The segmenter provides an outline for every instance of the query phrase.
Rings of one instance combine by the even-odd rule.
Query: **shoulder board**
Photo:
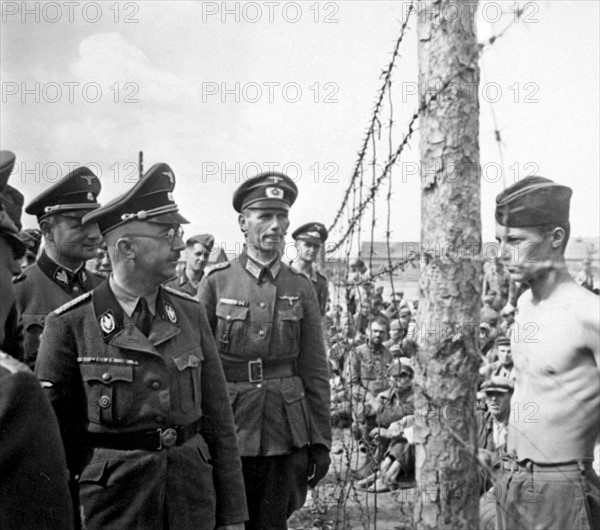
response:
[[[213,266],[212,267],[206,274],[207,276],[218,270],[223,270],[231,266],[231,262],[221,262],[223,263],[218,263]]]
[[[26,365],[9,355],[4,352],[0,351],[0,367],[3,368],[11,373],[24,372],[32,372]]]
[[[192,296],[187,293],[178,290],[168,286],[164,285],[162,286],[165,290],[175,296],[189,300],[198,303],[198,300]]]
[[[53,311],[58,315],[59,315],[69,310],[78,305],[88,298],[91,297],[92,291],[90,291],[66,303]]]
[[[18,275],[12,278],[12,282],[15,283],[17,283],[27,278],[27,276],[25,272],[23,272]]]

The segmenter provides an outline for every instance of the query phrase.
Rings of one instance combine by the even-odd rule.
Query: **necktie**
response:
[[[151,330],[152,318],[146,299],[144,297],[140,297],[132,316],[137,328],[145,335],[148,336]]]

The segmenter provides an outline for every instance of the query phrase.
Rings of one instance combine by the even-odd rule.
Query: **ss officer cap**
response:
[[[153,165],[144,176],[127,192],[94,211],[89,213],[83,218],[83,222],[97,222],[102,234],[124,224],[135,220],[163,224],[184,224],[188,222],[179,212],[172,193],[175,185],[175,176],[170,166],[164,163]]]
[[[25,209],[26,213],[37,216],[38,222],[49,216],[57,214],[68,214],[74,211],[99,209],[97,197],[101,189],[101,183],[97,176],[87,167],[79,167],[68,174],[51,187],[40,194],[31,201]]]
[[[293,240],[301,240],[315,244],[323,244],[327,239],[328,235],[328,231],[322,223],[314,222],[303,224],[292,233]]]
[[[298,193],[297,187],[290,177],[282,173],[276,172],[265,172],[244,182],[235,192],[233,196],[233,207],[239,214],[246,208],[262,209],[263,208],[274,208],[288,210],[296,200]]]

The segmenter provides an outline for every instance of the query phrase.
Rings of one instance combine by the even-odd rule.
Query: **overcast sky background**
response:
[[[331,224],[351,175],[381,81],[379,75],[389,61],[408,2],[332,2],[226,3],[231,12],[225,15],[222,2],[149,2],[58,3],[2,2],[1,51],[2,96],[1,147],[17,153],[17,175],[13,179],[28,201],[67,172],[70,164],[92,164],[102,179],[101,202],[105,202],[133,186],[138,151],[143,149],[146,169],[156,162],[169,162],[177,178],[175,197],[182,213],[192,221],[185,233],[211,232],[231,250],[241,237],[230,199],[240,180],[277,163],[298,178],[299,197],[291,213],[292,228],[313,219]],[[506,184],[535,171],[574,188],[571,219],[573,236],[599,236],[599,3],[594,1],[519,2],[526,15],[482,55],[482,82],[488,86],[480,98],[480,157],[489,178],[482,180],[483,239],[494,240],[493,200],[504,184],[495,172],[500,160],[492,116],[494,110],[502,138]],[[417,76],[416,17],[412,16],[393,78],[394,146],[400,141],[418,101],[414,93]],[[400,167],[394,170],[392,240],[417,241],[420,236],[420,183],[417,175],[406,176]],[[512,2],[482,2],[477,17],[480,42],[501,31],[513,19]],[[385,239],[384,192],[377,201],[376,240]],[[386,162],[388,108],[382,114],[382,142],[377,146],[379,164]],[[416,134],[403,162],[418,162],[418,138]],[[370,213],[367,217],[362,240],[370,239]],[[24,215],[24,226],[35,227],[35,218]],[[238,83],[240,98],[233,92]]]

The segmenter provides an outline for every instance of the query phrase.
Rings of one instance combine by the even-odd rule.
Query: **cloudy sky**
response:
[[[268,168],[285,169],[296,179],[301,193],[291,215],[293,226],[316,219],[330,225],[351,175],[381,81],[379,75],[388,62],[409,2],[101,2],[2,2],[1,63],[2,92],[1,147],[16,152],[18,161],[15,183],[29,200],[77,165],[89,164],[101,176],[104,202],[130,188],[136,177],[138,152],[143,149],[146,169],[156,162],[169,162],[177,176],[176,198],[183,213],[192,221],[185,233],[211,232],[230,249],[241,238],[230,197],[241,180]],[[483,54],[480,129],[481,160],[486,177],[482,182],[483,238],[493,240],[493,203],[504,182],[497,173],[501,160],[495,137],[494,114],[501,134],[504,175],[507,184],[534,172],[573,186],[572,217],[573,235],[598,236],[599,226],[598,1],[482,2],[477,17],[480,41],[502,31],[514,17],[514,5],[524,7],[524,17]],[[400,166],[394,170],[392,240],[419,239],[419,177],[410,173],[419,156],[417,134]],[[394,145],[400,141],[417,103],[416,18],[413,14],[393,77]],[[384,165],[387,149],[389,106],[383,108],[381,140],[377,146],[378,164]],[[384,193],[378,200],[375,239],[385,239]],[[362,240],[370,238],[370,213]],[[26,215],[24,225],[35,226],[35,220]]]

